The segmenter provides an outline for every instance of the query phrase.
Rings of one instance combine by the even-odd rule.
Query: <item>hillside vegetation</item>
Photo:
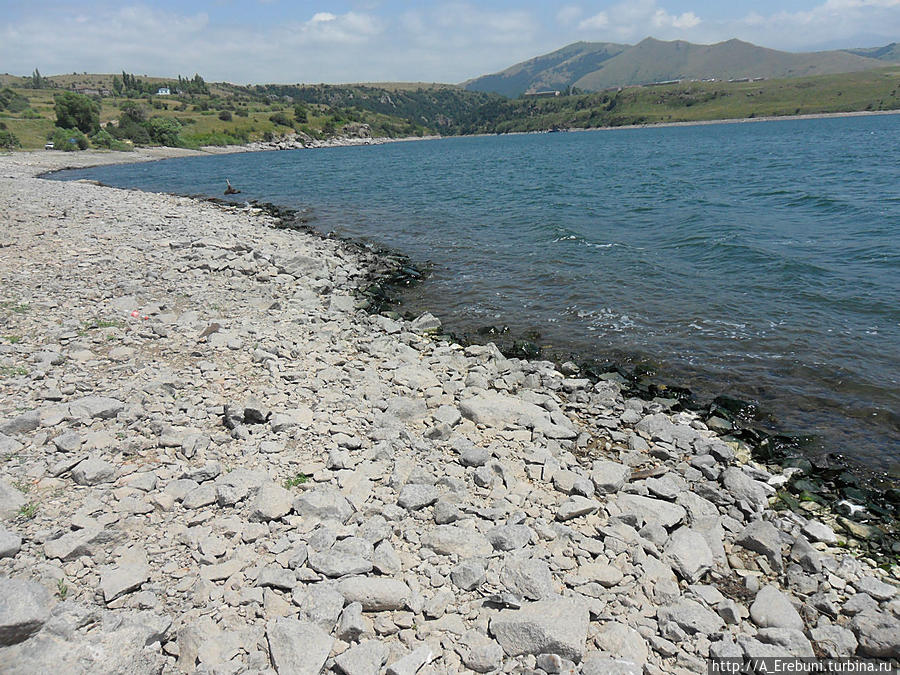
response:
[[[900,51],[895,43],[882,48],[793,53],[765,48],[735,39],[711,45],[703,45],[682,41],[664,41],[648,38],[635,45],[578,42],[551,53],[513,66],[503,71],[465,82],[465,88],[475,91],[490,91],[513,97],[526,92],[550,89],[563,91],[573,87],[586,91],[599,91],[610,88],[686,79],[705,80],[709,79],[726,80],[745,78],[780,78],[856,72],[884,67],[886,62],[900,62]]]
[[[418,84],[296,85],[241,86],[224,83],[206,83],[198,76],[180,83],[154,78],[90,75],[30,78],[5,77],[0,88],[0,147],[34,149],[51,140],[57,148],[72,149],[88,146],[125,149],[137,145],[171,145],[193,147],[291,139],[306,142],[338,136],[390,137],[518,132],[820,113],[900,109],[900,64],[856,73],[737,82],[684,82],[542,98],[526,97],[511,99],[492,93],[468,91],[458,86]],[[106,95],[79,95],[71,87],[105,90]],[[170,85],[173,95],[156,95],[159,86]],[[569,68],[565,63],[581,57],[574,53],[557,68]]]

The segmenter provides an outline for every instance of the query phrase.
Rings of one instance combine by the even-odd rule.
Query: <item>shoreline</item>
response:
[[[593,382],[547,362],[507,359],[491,346],[462,348],[431,337],[441,323],[427,314],[411,322],[361,312],[358,294],[378,256],[335,240],[282,229],[262,209],[215,205],[182,197],[34,178],[79,158],[44,155],[0,157],[0,211],[13,226],[0,236],[1,279],[7,292],[0,346],[6,391],[0,395],[0,542],[0,601],[16,596],[31,614],[1,627],[0,662],[46,670],[90,662],[98,672],[188,672],[198,667],[290,672],[297,664],[337,671],[362,662],[375,672],[442,673],[542,668],[543,672],[705,672],[708,656],[898,656],[900,569],[888,574],[839,545],[863,533],[810,502],[801,514],[769,508],[789,476],[741,459],[695,415],[624,397],[614,381]],[[135,161],[135,153],[120,153],[102,163]],[[85,612],[97,618],[96,628],[85,630]],[[148,151],[139,162],[162,158]]]

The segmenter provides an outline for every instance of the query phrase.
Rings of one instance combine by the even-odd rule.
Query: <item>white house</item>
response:
[[[166,96],[171,95],[171,92],[169,87],[160,87],[157,92],[158,97],[159,96]]]

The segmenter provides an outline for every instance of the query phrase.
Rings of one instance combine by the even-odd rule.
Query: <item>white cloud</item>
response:
[[[557,11],[556,18],[559,23],[565,26],[569,26],[579,19],[583,15],[583,11],[581,7],[573,5],[567,5],[562,7]]]
[[[675,37],[678,32],[697,27],[702,21],[693,11],[674,15],[658,5],[656,0],[634,0],[620,3],[582,20],[577,27],[583,31],[602,31],[609,37],[618,41],[635,41],[651,35],[655,37],[666,38]]]

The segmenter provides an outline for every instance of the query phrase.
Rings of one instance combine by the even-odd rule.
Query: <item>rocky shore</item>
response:
[[[42,180],[35,175],[61,166],[155,159],[158,153],[27,153],[0,157],[0,512],[0,673],[318,673],[403,675],[470,672],[703,674],[709,657],[818,656],[900,657],[898,566],[885,570],[844,546],[848,533],[815,504],[807,512],[775,511],[770,504],[788,476],[750,462],[691,413],[670,413],[671,401],[625,398],[615,380],[590,381],[570,365],[505,358],[493,345],[462,347],[434,338],[441,324],[429,314],[410,322],[365,312],[360,294],[378,263],[374,255],[335,240],[274,227],[276,219],[256,208],[221,206],[180,197]]]

